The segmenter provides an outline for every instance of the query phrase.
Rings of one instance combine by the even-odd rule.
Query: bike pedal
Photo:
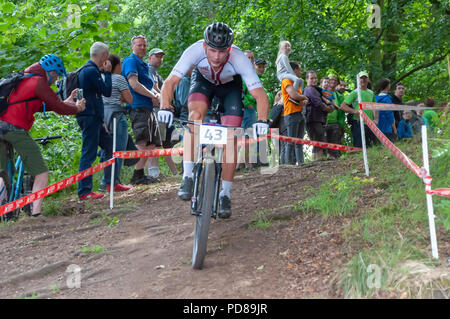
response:
[[[200,217],[201,216],[201,212],[199,212],[191,210],[190,213],[192,216]]]

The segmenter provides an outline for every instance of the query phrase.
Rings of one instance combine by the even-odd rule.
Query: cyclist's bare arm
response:
[[[258,120],[267,121],[269,109],[269,102],[268,97],[266,93],[262,87],[261,87],[250,90],[249,92],[254,99],[256,100],[257,104],[257,108]]]
[[[169,77],[163,84],[163,85],[161,89],[161,109],[168,109],[173,111],[173,106],[171,105],[171,101],[172,101],[174,97],[174,93],[176,88],[181,81],[181,78],[173,74],[169,76]]]

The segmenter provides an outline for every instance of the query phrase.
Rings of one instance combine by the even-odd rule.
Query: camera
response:
[[[83,89],[78,89],[76,96],[77,101],[78,100],[82,100],[83,98]]]

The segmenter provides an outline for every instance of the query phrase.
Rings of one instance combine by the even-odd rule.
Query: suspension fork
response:
[[[222,166],[221,164],[222,162],[223,148],[218,148],[218,156],[216,161],[215,162],[215,169],[216,167],[215,173],[215,177],[214,194],[212,212],[212,217],[216,219],[219,201],[220,183],[222,170]]]
[[[203,147],[202,145],[198,145],[198,153],[197,160],[194,165],[193,170],[193,183],[194,181],[193,190],[193,195],[191,199],[191,205],[190,214],[194,216],[199,216],[198,207],[198,193],[199,189],[200,177],[203,167]]]

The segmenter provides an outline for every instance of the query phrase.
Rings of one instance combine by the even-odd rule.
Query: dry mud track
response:
[[[61,211],[76,210],[80,212],[69,216],[25,218],[14,224],[0,228],[0,298],[227,298],[335,298],[334,290],[330,284],[336,269],[350,256],[340,235],[345,219],[303,214],[301,210],[295,209],[295,204],[304,196],[302,190],[307,185],[319,187],[322,173],[328,176],[349,170],[345,161],[328,161],[296,167],[280,167],[276,174],[266,175],[253,171],[237,175],[232,191],[233,216],[228,220],[212,220],[204,270],[193,270],[191,266],[194,220],[188,213],[189,203],[177,199],[178,181],[171,179],[157,185],[137,187],[130,191],[117,195],[116,208],[112,211],[108,210],[109,199],[105,198],[95,203],[81,204],[74,202],[62,202]],[[250,226],[262,216],[271,221],[267,229]],[[80,288],[68,288],[77,284],[73,266],[81,269]]]

